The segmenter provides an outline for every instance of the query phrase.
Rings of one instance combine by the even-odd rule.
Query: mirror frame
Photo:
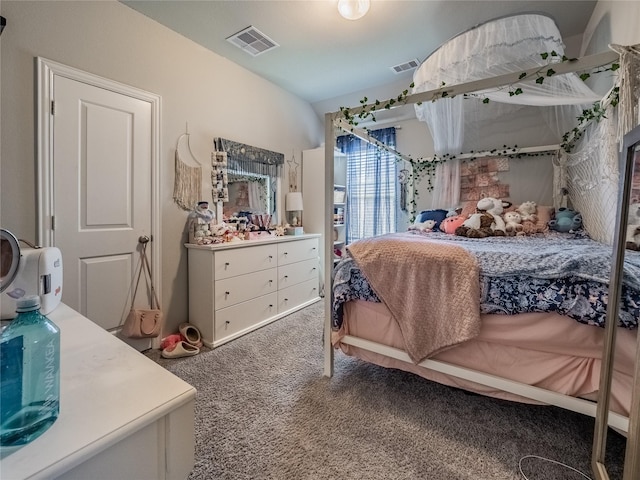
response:
[[[640,160],[640,124],[624,135],[619,157],[620,175],[618,202],[618,209],[613,247],[612,267],[610,276],[605,329],[605,343],[603,351],[594,432],[592,455],[592,471],[597,480],[608,480],[609,478],[605,463],[606,443],[611,383],[615,345],[615,339],[622,283],[624,260],[626,249],[626,235],[636,156]],[[640,335],[638,335],[635,366],[627,436],[623,480],[632,480],[640,477]]]

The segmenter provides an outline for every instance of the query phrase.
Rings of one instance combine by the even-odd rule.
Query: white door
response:
[[[53,73],[51,91],[50,131],[52,139],[50,166],[51,196],[51,244],[61,249],[63,261],[63,302],[109,331],[117,332],[130,307],[132,280],[139,261],[139,238],[144,237],[157,238],[154,231],[154,157],[154,103],[112,89],[87,83],[85,78],[76,79]],[[148,299],[142,283],[135,304],[142,306]],[[147,251],[150,263],[154,264],[156,242],[150,242]],[[149,340],[130,342],[140,349],[148,347]],[[158,275],[154,274],[154,283],[159,294]]]

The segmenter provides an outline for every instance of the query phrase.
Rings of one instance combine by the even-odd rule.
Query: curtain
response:
[[[490,150],[504,143],[493,144],[497,138],[509,138],[525,128],[535,128],[541,145],[560,143],[563,134],[571,129],[584,107],[600,99],[576,74],[553,75],[551,65],[563,59],[564,47],[558,28],[552,18],[538,14],[521,14],[492,20],[471,29],[453,38],[430,55],[413,74],[414,88],[412,94],[510,73],[517,73],[535,67],[541,68],[539,74],[509,86],[441,99],[434,102],[423,102],[414,106],[418,119],[427,123],[434,142],[435,155],[442,156],[446,154],[455,155],[471,151]],[[459,159],[437,166],[433,199],[433,207],[444,208],[459,205]]]
[[[359,239],[396,231],[397,177],[397,168],[395,156],[375,146],[352,135],[345,135],[337,138],[337,146],[347,157],[346,204],[346,242],[350,243]],[[369,131],[372,137],[393,148],[396,146],[396,138],[395,127]]]

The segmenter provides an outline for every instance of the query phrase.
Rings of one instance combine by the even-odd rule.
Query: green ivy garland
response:
[[[415,212],[419,195],[417,186],[426,175],[428,183],[427,190],[432,191],[434,187],[433,182],[437,165],[456,158],[456,155],[446,154],[440,157],[435,155],[430,161],[423,158],[414,159],[410,156],[404,156],[412,168],[407,182],[413,190],[413,198],[411,202],[411,223],[415,218]],[[389,110],[397,104],[405,104],[410,90],[416,85],[412,82],[409,87],[396,97],[383,102],[377,99],[370,106],[366,96],[358,102],[362,105],[357,114],[353,114],[349,107],[340,107],[340,113],[348,124],[356,126],[362,121],[369,119],[376,123],[375,113],[381,110]],[[577,140],[582,136],[584,131],[581,127],[594,120],[598,122],[605,117],[606,108],[602,107],[600,102],[595,102],[590,109],[583,110],[582,114],[578,118],[578,126],[563,135],[563,142],[560,146],[569,153]],[[557,73],[549,65],[557,63],[577,61],[553,51],[540,53],[542,60],[553,59],[559,59],[529,75],[524,72],[519,75],[518,80],[526,80],[536,76],[535,84],[543,84],[545,79]],[[508,147],[504,145],[502,150],[495,149],[490,152],[498,156],[505,156],[509,158],[520,158],[524,156],[535,156],[546,155],[542,153],[517,153],[518,146]],[[583,73],[578,77],[585,82],[591,75],[608,71],[615,71],[619,69],[619,64],[614,62],[608,66],[599,67],[591,73]],[[608,97],[610,106],[614,108],[619,104],[619,87],[614,87]],[[524,93],[521,87],[514,88],[512,84],[507,87],[509,96],[515,96]],[[489,104],[489,98],[470,94],[463,94],[464,98],[482,98],[482,104]],[[435,96],[432,101],[444,98],[455,98],[449,95],[447,91],[443,91]],[[463,161],[473,161],[477,157],[470,157]],[[440,88],[444,88],[446,84],[442,82]],[[506,87],[498,87],[498,92]],[[363,129],[367,132],[371,131],[367,128]],[[403,160],[398,156],[398,161]]]

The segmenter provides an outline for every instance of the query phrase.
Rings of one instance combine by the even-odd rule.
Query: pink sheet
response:
[[[555,313],[526,313],[517,315],[481,315],[482,327],[478,337],[439,353],[430,358],[572,396],[594,399],[598,389],[604,334],[603,328],[583,324]],[[358,348],[340,343],[340,339],[347,334],[399,348],[404,349],[403,339],[397,324],[384,304],[359,300],[345,303],[343,326],[338,332],[332,332],[332,343],[345,353],[382,366],[409,371],[433,381],[494,397],[529,403],[539,403],[530,399],[430,370]],[[616,351],[610,406],[613,411],[628,416],[630,406],[636,343],[636,331],[620,328],[616,332]]]

